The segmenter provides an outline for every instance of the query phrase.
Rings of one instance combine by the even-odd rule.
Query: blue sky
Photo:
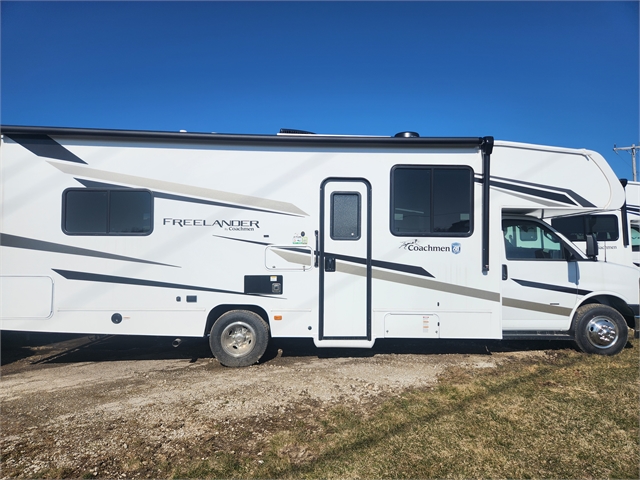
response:
[[[408,130],[419,132],[421,136],[493,136],[499,139],[597,150],[605,156],[619,177],[631,178],[631,154],[612,152],[614,144],[624,147],[639,143],[639,2],[586,1],[556,2],[417,2],[243,2],[198,1],[194,2],[61,2],[1,1],[1,120],[2,124],[177,131],[274,134],[283,126],[321,133],[389,135]]]

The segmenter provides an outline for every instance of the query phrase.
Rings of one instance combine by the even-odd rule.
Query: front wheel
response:
[[[599,304],[588,304],[580,307],[576,312],[573,325],[576,343],[583,352],[604,355],[614,355],[620,352],[626,346],[628,335],[628,327],[622,315],[614,309],[608,306]]]
[[[221,315],[211,328],[209,342],[212,353],[222,365],[229,367],[240,367],[249,366],[257,362],[265,352],[269,339],[269,329],[267,323],[256,313],[244,310],[234,310]]]

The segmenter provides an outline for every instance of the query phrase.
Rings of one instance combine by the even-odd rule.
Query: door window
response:
[[[333,240],[359,240],[361,236],[360,229],[360,194],[357,192],[335,192],[331,194],[331,216],[330,235]]]
[[[636,225],[631,225],[631,229],[632,251],[636,252],[640,252],[640,226]]]
[[[566,255],[563,244],[558,236],[551,230],[536,222],[525,220],[509,220],[503,220],[503,230],[506,254],[506,258],[510,260],[566,260]]]

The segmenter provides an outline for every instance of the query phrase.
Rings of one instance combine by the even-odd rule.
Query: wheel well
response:
[[[223,305],[218,305],[209,312],[204,332],[204,336],[208,336],[213,325],[218,318],[225,313],[232,310],[245,310],[253,312],[261,316],[265,322],[269,325],[269,319],[267,313],[263,308],[253,305],[231,304],[227,304]]]
[[[635,324],[634,313],[624,300],[610,295],[597,295],[599,296],[590,297],[580,305],[593,304],[600,304],[609,306],[619,312],[623,317],[630,328],[635,328]]]

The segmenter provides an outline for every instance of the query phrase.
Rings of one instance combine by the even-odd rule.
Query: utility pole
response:
[[[634,144],[632,146],[628,147],[617,147],[614,143],[614,147],[613,149],[616,153],[621,150],[626,151],[631,151],[632,159],[632,170],[633,182],[637,181],[636,160],[636,151],[639,147]]]

